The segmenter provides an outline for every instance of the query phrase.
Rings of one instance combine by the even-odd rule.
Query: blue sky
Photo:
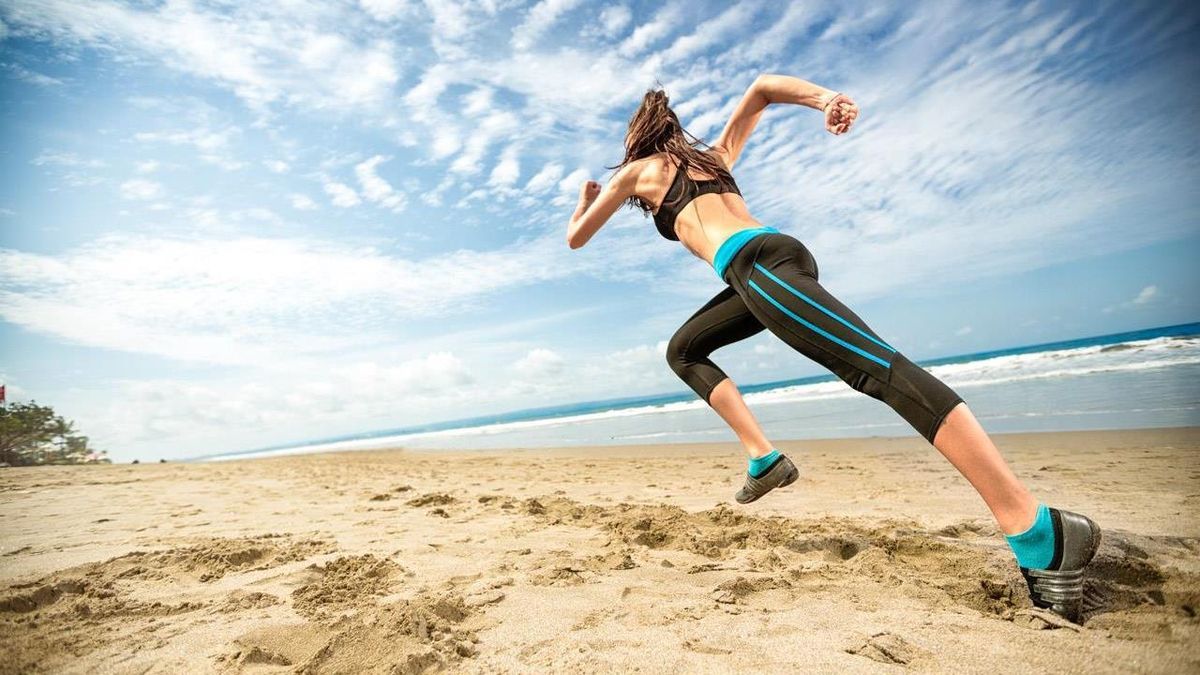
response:
[[[739,162],[737,178],[754,217],[802,239],[817,256],[822,282],[895,346],[917,359],[1200,319],[1197,93],[1199,11],[1185,3],[668,2],[301,0],[274,3],[0,0],[0,374],[11,396],[52,404],[118,459],[176,458],[571,401],[685,390],[662,359],[669,335],[722,284],[705,264],[659,236],[639,211],[624,209],[581,251],[565,246],[565,227],[584,179],[606,181],[621,156],[625,124],[646,89],[661,81],[689,132],[712,142],[752,79],[765,72],[798,76],[855,96],[862,113],[852,134],[832,137],[811,108],[768,108]],[[715,355],[736,381],[750,383],[813,374],[819,369],[765,333]]]

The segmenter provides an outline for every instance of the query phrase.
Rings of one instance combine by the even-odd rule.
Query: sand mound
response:
[[[294,541],[275,534],[257,537],[235,538],[211,538],[192,545],[154,551],[136,551],[107,561],[89,569],[106,576],[152,580],[164,580],[192,578],[202,582],[214,581],[233,571],[241,572],[266,569],[331,551],[331,545],[324,541],[307,539]]]
[[[323,565],[314,565],[309,568],[315,575],[315,580],[296,589],[293,593],[293,605],[298,613],[308,616],[320,616],[330,612],[355,608],[377,596],[386,594],[393,579],[405,572],[403,568],[392,561],[378,558],[370,554],[355,556],[342,556]]]
[[[528,578],[529,583],[539,586],[570,586],[597,581],[610,572],[635,569],[640,564],[633,559],[636,549],[626,546],[610,546],[608,550],[590,555],[581,555],[576,552],[567,550],[557,550],[536,556],[528,563],[530,572]]]
[[[879,585],[937,607],[963,607],[1006,620],[1017,620],[1017,610],[1031,609],[1026,586],[994,526],[974,519],[931,531],[910,520],[837,518],[805,519],[757,516],[723,505],[693,513],[673,505],[618,504],[610,507],[581,503],[556,495],[518,500],[502,497],[479,500],[482,505],[515,511],[550,524],[566,524],[598,528],[613,535],[601,554],[584,555],[577,551],[557,551],[535,557],[529,568],[528,583],[546,586],[567,586],[598,582],[603,575],[637,565],[638,551],[684,551],[718,561],[688,566],[691,574],[734,570],[776,573],[762,579],[743,575],[725,581],[711,593],[715,601],[738,605],[761,590],[788,590],[797,595],[850,582]],[[1122,613],[1098,623],[1121,634],[1120,623],[1136,634],[1155,629],[1139,612],[1194,616],[1200,593],[1200,577],[1194,569],[1175,568],[1163,563],[1174,555],[1184,560],[1200,549],[1197,540],[1174,537],[1143,537],[1118,531],[1105,533],[1104,543],[1090,567],[1084,621],[1093,621],[1105,614]]]
[[[220,608],[221,612],[227,614],[237,613],[253,609],[262,609],[280,604],[282,600],[278,597],[269,593],[257,592],[248,592],[240,589],[232,592],[227,596]]]
[[[218,579],[232,571],[260,570],[304,559],[330,550],[329,543],[320,540],[282,541],[276,536],[254,538],[234,539],[217,539],[193,546],[168,551],[145,554],[140,562],[146,566],[160,569],[179,570],[199,574],[199,580],[203,582]]]
[[[476,631],[464,625],[474,611],[460,594],[452,590],[424,593],[394,604],[373,604],[369,596],[359,596],[359,612],[351,616],[333,617],[326,614],[314,615],[322,620],[256,629],[236,639],[232,650],[216,660],[225,669],[242,670],[255,665],[288,666],[291,673],[360,672],[419,673],[451,666],[478,653]],[[363,560],[374,556],[344,558],[334,568],[347,570],[380,569],[379,560]]]
[[[1200,550],[1200,539],[1192,538],[1143,536],[1121,531],[1104,533],[1100,550],[1088,569],[1089,577],[1085,583],[1085,609],[1083,623],[1091,627],[1108,629],[1113,636],[1127,638],[1150,637],[1173,637],[1173,626],[1181,616],[1194,621],[1200,602],[1200,572],[1195,565],[1195,556]]]
[[[324,626],[310,623],[288,624],[268,626],[251,631],[235,639],[231,651],[216,657],[216,663],[222,670],[243,671],[250,667],[267,665],[290,666],[307,662],[315,656],[329,640],[332,632]]]
[[[433,506],[439,506],[453,503],[457,501],[455,497],[444,493],[429,493],[407,500],[405,504],[412,507]]]
[[[204,585],[227,574],[265,569],[305,558],[330,547],[326,542],[307,540],[296,541],[273,535],[240,539],[214,538],[187,546],[150,552],[138,551],[104,561],[65,569],[30,583],[11,586],[0,593],[0,649],[17,672],[46,669],[46,658],[76,657],[150,628],[162,617],[201,612],[232,614],[276,604],[280,601],[271,594],[235,591],[219,602],[182,592],[188,583]]]

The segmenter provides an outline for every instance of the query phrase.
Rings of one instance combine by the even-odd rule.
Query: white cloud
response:
[[[139,161],[135,166],[135,170],[139,173],[152,173],[158,170],[161,166],[160,162],[153,160]]]
[[[355,172],[361,188],[362,195],[369,201],[396,212],[403,210],[408,202],[404,194],[396,191],[388,182],[378,175],[377,166],[391,158],[377,155],[356,165]]]
[[[563,373],[565,362],[563,357],[553,350],[542,348],[537,348],[530,351],[517,361],[512,366],[519,376],[537,378],[553,377]]]
[[[17,78],[35,85],[42,86],[60,86],[64,84],[63,80],[34,71],[15,63],[5,63],[2,67],[9,71]]]
[[[468,365],[452,352],[436,351],[390,363],[360,360],[346,361],[331,367],[287,373],[263,371],[242,379],[195,382],[158,379],[125,381],[91,414],[97,421],[88,425],[90,435],[99,436],[102,443],[127,450],[138,443],[159,446],[163,438],[205,438],[237,428],[247,439],[285,427],[290,429],[345,424],[345,420],[386,419],[393,423],[397,415],[397,401],[403,401],[403,410],[398,412],[412,423],[443,405],[466,397],[474,377]],[[192,443],[192,447],[174,451],[173,456],[213,452],[212,446]]]
[[[776,56],[782,52],[789,43],[805,35],[814,22],[832,13],[834,7],[811,3],[790,2],[785,4],[785,9],[781,15],[772,19],[766,29],[756,34],[754,40],[741,46],[747,60],[752,62]]]
[[[321,240],[244,237],[217,240],[113,236],[55,255],[0,249],[0,319],[73,343],[184,360],[239,364],[264,364],[296,355],[336,352],[365,344],[392,342],[405,321],[471,311],[482,299],[499,291],[577,275],[636,279],[640,268],[666,251],[632,239],[613,238],[594,257],[573,258],[558,233],[489,250],[462,249],[429,258],[399,258],[372,248]],[[268,210],[253,210],[239,217],[272,220]],[[378,308],[389,308],[382,318]]]
[[[612,122],[602,118],[615,108],[630,106],[644,85],[649,84],[662,60],[656,57],[632,62],[611,50],[591,51],[572,44],[552,51],[517,51],[507,57],[477,61],[462,69],[465,75],[514,91],[530,101],[528,108],[544,111],[543,115],[528,113],[524,122],[525,134],[547,133],[554,124],[568,122],[572,127],[602,129],[607,134],[620,134]]]
[[[558,181],[558,191],[563,193],[567,196],[575,196],[583,185],[583,181],[588,179],[589,175],[593,175],[586,168],[580,167],[568,174],[563,179]]]
[[[870,33],[879,30],[890,16],[889,8],[879,4],[867,5],[863,11],[850,11],[839,14],[831,25],[825,28],[819,37],[823,40],[830,41],[855,34]]]
[[[1112,305],[1106,306],[1102,311],[1107,314],[1120,310],[1126,310],[1135,309],[1139,307],[1150,303],[1160,296],[1159,290],[1157,285],[1149,285],[1142,288],[1136,296],[1129,300]]]
[[[299,210],[315,210],[319,208],[315,201],[305,194],[294,193],[289,196],[290,202],[293,208]]]
[[[59,166],[77,168],[100,168],[106,166],[106,162],[102,160],[93,158],[83,158],[75,153],[46,151],[44,150],[37,157],[32,160],[32,163],[39,166]]]
[[[433,207],[439,207],[443,205],[442,195],[448,190],[455,185],[456,180],[455,176],[451,174],[447,174],[432,191],[425,191],[420,194],[421,201],[426,204]]]
[[[164,143],[172,145],[191,145],[198,153],[201,160],[231,171],[242,168],[245,164],[233,158],[230,143],[231,137],[241,134],[241,130],[235,127],[230,127],[218,132],[204,127],[190,130],[166,132],[140,132],[133,135],[136,141],[150,143]]]
[[[466,3],[455,0],[425,0],[426,9],[430,12],[434,21],[434,27],[438,35],[446,39],[457,39],[467,35],[470,28],[469,18],[466,7]]]
[[[263,163],[265,167],[274,173],[282,174],[288,172],[290,168],[289,164],[281,160],[265,160]]]
[[[609,37],[613,37],[623,30],[631,22],[632,14],[629,8],[624,5],[610,5],[603,9],[600,16],[600,22],[603,28],[604,34]]]
[[[525,186],[525,191],[531,193],[538,193],[543,192],[551,187],[561,179],[564,168],[561,164],[553,162],[547,164],[536,174],[531,178]]]
[[[463,132],[453,122],[433,128],[432,137],[431,154],[434,159],[441,159],[453,155],[463,146],[462,139]]]
[[[960,328],[955,331],[955,336],[964,336],[968,335],[973,331],[973,327],[969,325]]]
[[[349,109],[385,100],[398,78],[392,41],[374,38],[357,43],[339,34],[347,26],[323,2],[254,3],[199,5],[188,3],[168,3],[152,6],[132,6],[110,2],[77,3],[66,0],[46,0],[36,3],[16,3],[6,8],[6,20],[15,26],[54,38],[61,43],[90,45],[131,57],[142,56],[156,59],[173,68],[227,86],[256,110],[277,102],[333,108]]]
[[[1158,295],[1158,289],[1156,285],[1150,285],[1145,287],[1144,287],[1132,301],[1133,304],[1138,305],[1146,304]]]
[[[282,225],[284,221],[272,210],[262,207],[252,207],[250,208],[233,211],[230,215],[230,219],[234,222],[240,223],[244,222],[263,223],[273,225]]]
[[[517,154],[517,147],[509,144],[505,149],[489,177],[488,183],[497,186],[512,186],[520,176],[520,166]]]
[[[584,381],[602,382],[613,391],[660,391],[667,387],[678,386],[679,380],[666,364],[665,358],[667,341],[663,340],[653,344],[644,344],[624,349],[617,350],[600,358],[592,359],[573,370],[569,377]]]
[[[463,113],[472,117],[481,115],[491,110],[495,107],[494,101],[495,93],[495,87],[485,86],[478,87],[464,96],[464,105],[462,109]]]
[[[557,21],[561,16],[575,7],[579,4],[579,0],[542,0],[529,10],[524,21],[514,29],[511,43],[514,49],[525,50],[533,46],[545,31]]]
[[[105,161],[95,158],[85,158],[75,153],[44,150],[30,162],[36,166],[43,167],[47,174],[55,177],[67,185],[77,187],[95,185],[104,181],[97,170],[108,166]]]
[[[661,6],[654,18],[639,25],[627,39],[618,47],[618,51],[623,57],[630,58],[635,57],[651,45],[669,34],[674,26],[679,25],[678,18],[680,12],[686,6],[678,2],[670,2]]]
[[[407,0],[359,0],[359,5],[376,20],[384,22],[392,21],[413,11],[413,4]]]
[[[403,100],[414,112],[418,114],[427,109],[435,107],[440,96],[450,84],[455,70],[448,64],[436,63],[423,72],[417,84],[409,89],[404,95]]]
[[[476,126],[466,141],[463,148],[449,167],[451,172],[468,175],[472,175],[481,171],[488,148],[494,143],[507,141],[521,128],[521,119],[516,115],[507,111],[493,111],[478,121]]]
[[[685,59],[710,46],[726,40],[749,24],[760,7],[749,3],[737,3],[730,6],[718,15],[697,25],[692,33],[680,37],[667,49],[662,54],[665,62],[669,63]]]
[[[331,181],[324,184],[325,191],[330,195],[332,203],[336,206],[346,208],[356,206],[362,202],[357,192],[349,186],[339,182]]]
[[[157,198],[163,193],[161,184],[153,181],[142,179],[131,179],[124,182],[120,185],[120,192],[123,199],[130,200],[148,200]]]

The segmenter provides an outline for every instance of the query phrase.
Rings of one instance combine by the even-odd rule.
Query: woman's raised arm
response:
[[[842,134],[849,130],[858,116],[858,107],[849,96],[796,77],[773,74],[763,74],[756,79],[755,83],[762,95],[771,103],[787,103],[807,106],[824,113],[826,129],[835,134]]]
[[[808,106],[825,113],[826,130],[837,135],[848,131],[858,113],[857,105],[847,96],[796,77],[772,74],[763,74],[758,76],[746,91],[717,140],[711,146],[722,155],[728,168],[732,167],[740,156],[751,134],[766,107],[773,103],[788,103]]]

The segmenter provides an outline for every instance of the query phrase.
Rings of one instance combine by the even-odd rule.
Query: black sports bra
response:
[[[681,176],[686,175],[686,170],[681,167],[677,167],[676,174],[662,201],[658,210],[654,215],[654,222],[660,234],[669,240],[678,241],[678,237],[674,231],[674,224],[677,216],[693,199],[702,194],[731,192],[742,194],[734,181],[732,190],[722,190],[719,182],[716,178],[698,180],[687,177],[687,181],[681,181]],[[667,206],[675,199],[675,195],[679,190],[683,190],[683,195],[677,200],[678,207]]]

